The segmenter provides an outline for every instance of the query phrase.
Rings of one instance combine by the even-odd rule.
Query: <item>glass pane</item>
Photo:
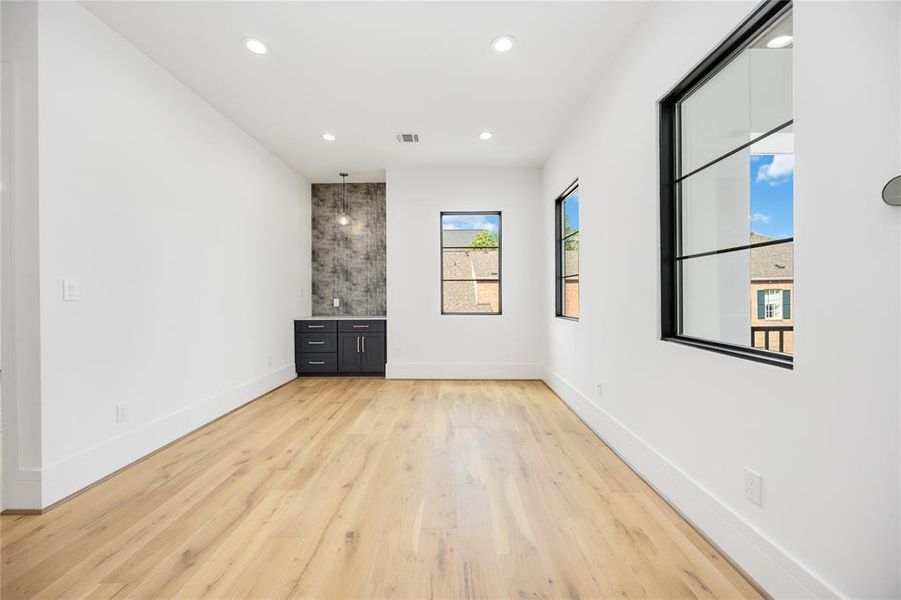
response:
[[[573,234],[573,236],[562,241],[563,273],[564,276],[579,274],[579,233]]]
[[[499,243],[498,233],[500,222],[500,216],[496,214],[480,214],[452,215],[442,215],[442,246],[463,248],[478,247],[497,247]]]
[[[444,269],[443,274],[443,279],[499,279],[499,249],[464,250],[444,249],[443,254]]]
[[[563,209],[562,238],[574,232],[579,231],[579,190],[577,189],[567,196],[563,203]]]
[[[750,147],[750,211],[749,220],[752,233],[773,239],[793,238],[794,161],[793,132],[776,132]]]
[[[790,13],[770,28],[722,69],[681,103],[681,149],[682,173],[685,174],[792,119],[792,38],[792,22]],[[781,47],[768,47],[776,42],[788,44]]]
[[[443,286],[443,313],[498,313],[500,306],[500,287],[498,281],[444,281]]]
[[[746,250],[724,254],[700,257],[681,261],[681,333],[685,336],[737,345],[748,346],[750,338],[750,253]]]
[[[579,318],[579,277],[563,279],[563,316]]]
[[[793,243],[789,242],[765,247],[681,260],[681,335],[743,346],[753,346],[779,352],[781,339],[781,352],[792,354],[794,341],[793,322],[794,310]]]
[[[793,237],[793,174],[794,168],[793,133],[784,131],[778,132],[751,146],[681,181],[681,256],[745,245],[753,238],[779,239]]]

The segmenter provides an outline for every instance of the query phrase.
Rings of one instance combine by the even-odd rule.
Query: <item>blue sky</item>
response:
[[[496,232],[498,228],[498,223],[499,219],[497,215],[445,215],[442,219],[442,228],[448,230],[486,230],[492,232]]]
[[[793,237],[793,190],[794,156],[790,154],[755,154],[750,157],[750,171],[751,193],[750,212],[751,230],[763,235],[776,238]]]
[[[566,213],[571,230],[575,231],[579,230],[579,191],[578,188],[566,198],[565,205]]]

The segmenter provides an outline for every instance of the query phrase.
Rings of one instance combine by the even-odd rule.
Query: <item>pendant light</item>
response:
[[[346,202],[347,198],[346,182],[346,178],[348,175],[348,173],[343,172],[338,175],[342,177],[342,205],[341,212],[338,218],[338,223],[341,225],[348,225],[350,222],[350,218],[347,213],[347,206]]]

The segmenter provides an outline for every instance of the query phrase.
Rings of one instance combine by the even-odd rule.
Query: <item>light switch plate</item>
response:
[[[334,298],[333,301],[333,307],[339,307],[340,305],[340,299],[338,298]]]
[[[77,281],[66,278],[63,281],[63,301],[77,301],[79,298],[79,289]]]

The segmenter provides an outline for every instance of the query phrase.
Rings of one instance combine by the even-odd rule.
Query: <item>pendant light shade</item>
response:
[[[347,212],[347,207],[346,202],[347,198],[346,179],[348,173],[343,172],[338,175],[342,177],[342,206],[341,211],[338,217],[338,223],[341,225],[346,225],[350,224],[350,218]]]

